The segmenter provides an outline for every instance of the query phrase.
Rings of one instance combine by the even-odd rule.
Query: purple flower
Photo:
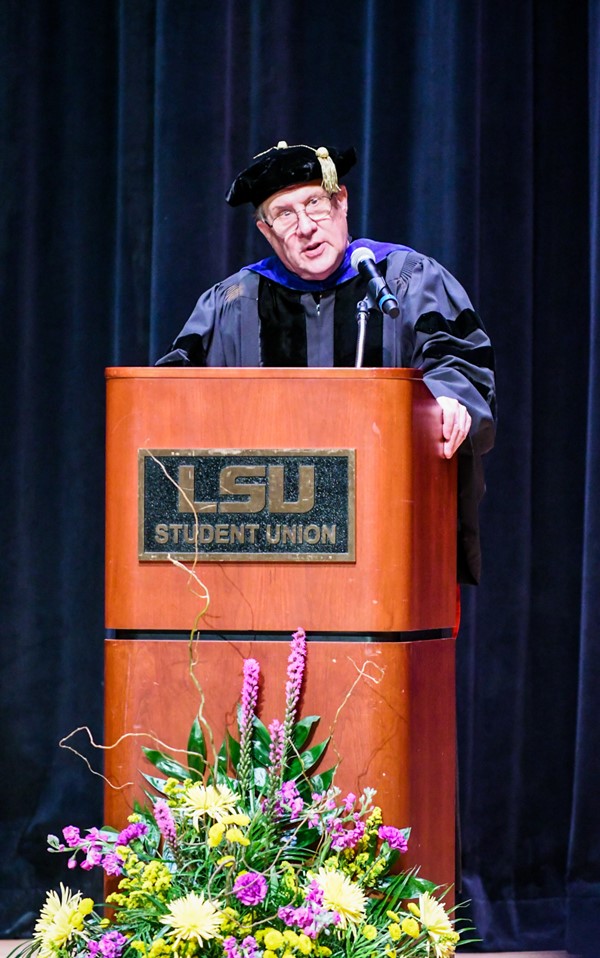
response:
[[[322,888],[314,880],[309,886],[305,897],[304,904],[298,907],[288,906],[283,906],[278,909],[278,916],[286,925],[295,927],[301,930],[310,938],[315,939],[323,929],[329,925],[339,924],[340,917],[337,912],[328,911],[323,905],[324,894]]]
[[[112,852],[105,855],[101,862],[104,872],[108,875],[112,875],[116,876],[121,875],[123,870],[122,865],[123,863],[121,858]]]
[[[136,822],[130,824],[118,834],[115,845],[120,846],[126,846],[132,841],[148,833],[148,827],[146,823],[142,822]]]
[[[398,850],[402,853],[407,852],[408,843],[404,834],[401,830],[391,826],[381,826],[378,830],[378,836],[382,841],[387,842],[391,849]]]
[[[284,728],[282,724],[278,719],[274,719],[271,723],[268,728],[271,737],[271,741],[269,751],[269,761],[271,768],[276,768],[280,766],[284,756]]]
[[[233,893],[241,903],[247,906],[254,906],[261,903],[265,899],[268,889],[267,881],[262,874],[255,872],[248,872],[237,877],[233,887]]]
[[[67,826],[61,830],[66,842],[69,847],[74,847],[80,844],[81,840],[80,830],[74,826]]]
[[[292,635],[290,654],[288,660],[286,692],[287,711],[294,711],[300,696],[307,652],[307,645],[304,630],[300,629]]]
[[[242,942],[242,947],[246,958],[257,958],[260,953],[260,949],[256,940],[253,936],[246,936]]]
[[[236,939],[232,936],[229,936],[223,940],[223,947],[227,958],[240,958],[240,952],[238,948]]]
[[[169,845],[176,846],[176,828],[175,821],[167,803],[163,798],[158,798],[154,805],[153,811],[155,820],[163,838]]]
[[[244,677],[243,682],[241,698],[241,716],[240,720],[241,732],[251,724],[256,706],[258,697],[258,686],[260,671],[259,663],[255,660],[250,658],[244,661],[243,672]]]
[[[91,941],[88,944],[88,954],[94,958],[98,955],[102,955],[105,958],[120,958],[128,939],[118,931],[111,931],[102,936],[99,942]]]

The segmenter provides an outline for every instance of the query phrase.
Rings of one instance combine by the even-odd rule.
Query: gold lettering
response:
[[[183,524],[177,524],[171,523],[173,524],[169,524],[169,529],[171,530],[173,543],[178,545],[179,541],[179,534],[183,529]]]
[[[297,536],[297,526],[295,525],[292,526],[284,525],[282,527],[281,543],[284,545],[289,543],[295,545]]]
[[[194,524],[183,524],[183,541],[186,543],[192,543],[196,542],[197,538],[197,526]]]
[[[155,541],[159,544],[166,544],[168,541],[168,528],[167,524],[160,523],[156,525],[155,530]]]
[[[273,532],[270,523],[266,527],[266,540],[268,544],[278,544],[280,540],[281,534],[281,525],[279,524],[275,525]]]
[[[252,477],[264,477],[266,473],[266,466],[259,466],[242,465],[238,466],[226,466],[221,469],[220,476],[220,494],[238,497],[236,502],[219,502],[219,513],[255,513],[260,512],[265,508],[266,500],[266,489],[264,483],[249,483],[237,482],[241,479]]]
[[[249,523],[245,525],[245,529],[247,530],[249,538],[249,543],[253,545],[256,544],[256,538],[255,540],[256,533],[259,529],[259,525],[254,523]]]
[[[232,524],[230,527],[230,542],[232,543],[236,542],[244,545],[245,539],[245,529],[243,524],[239,526]]]
[[[323,524],[321,528],[321,540],[323,544],[336,544],[336,534],[337,528],[336,523],[332,524],[328,525]]]
[[[218,523],[215,527],[215,542],[218,544],[228,544],[230,540],[230,525],[222,523]]]
[[[321,535],[321,531],[318,525],[314,524],[311,524],[306,526],[304,530],[304,539],[307,544],[315,544],[319,542]]]
[[[194,501],[195,483],[195,467],[192,465],[181,465],[178,471],[178,511],[184,513],[212,513],[216,512],[216,502],[206,501]]]
[[[214,528],[212,525],[203,523],[199,527],[199,540],[201,545],[210,544],[214,539]]]
[[[300,464],[299,468],[298,497],[296,501],[284,501],[284,465],[269,465],[269,508],[271,513],[306,513],[314,507],[315,499],[315,465]]]

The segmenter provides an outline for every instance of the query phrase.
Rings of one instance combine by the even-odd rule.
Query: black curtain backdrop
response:
[[[600,13],[599,2],[435,0],[276,0],[93,0],[2,0],[0,40],[0,211],[2,335],[1,583],[2,773],[0,884],[0,932],[9,938],[27,933],[47,888],[62,880],[89,890],[94,880],[45,852],[46,835],[70,823],[86,828],[101,821],[101,782],[57,742],[77,726],[86,725],[102,740],[104,366],[152,364],[178,331],[202,289],[264,251],[247,210],[229,210],[223,196],[232,177],[252,155],[279,141],[357,146],[361,162],[348,179],[353,234],[409,244],[441,260],[469,289],[497,348],[500,407],[499,439],[487,462],[488,492],[483,508],[484,576],[481,586],[463,593],[464,618],[458,642],[459,747],[464,895],[486,950],[557,948],[592,955],[600,921],[599,723],[600,619],[600,295],[599,291]]]

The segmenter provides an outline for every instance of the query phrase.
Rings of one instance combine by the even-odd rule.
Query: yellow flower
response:
[[[266,949],[263,953],[263,958],[277,958],[277,957],[276,953],[268,949]]]
[[[250,844],[250,840],[246,837],[238,827],[235,826],[227,829],[225,837],[228,842],[239,844],[243,846],[247,846]]]
[[[442,904],[426,892],[419,897],[419,909],[421,922],[429,938],[433,944],[436,958],[451,958],[455,951],[455,947],[459,940],[459,935],[455,932],[452,924]]]
[[[186,895],[171,902],[168,913],[161,917],[160,921],[168,926],[167,934],[174,939],[173,945],[176,949],[182,941],[196,941],[201,948],[206,941],[218,936],[223,915],[220,902],[207,900],[202,893],[191,892]]]
[[[129,946],[140,954],[140,955],[145,956],[147,952],[147,947],[145,943],[139,940],[129,941]]]
[[[282,947],[284,943],[283,935],[277,930],[272,928],[270,928],[265,932],[264,941],[265,948],[270,951],[275,951]]]
[[[407,935],[415,939],[419,937],[420,931],[420,927],[418,921],[413,917],[407,917],[402,921],[401,926],[402,931]]]
[[[226,825],[235,825],[244,827],[249,825],[251,820],[246,814],[237,812],[232,814],[224,815],[221,820]]]
[[[398,941],[401,936],[401,927],[398,923],[394,922],[388,926],[388,931],[390,938],[394,941]]]
[[[235,863],[235,859],[232,855],[223,856],[217,860],[217,865],[221,865],[225,867],[231,867]]]
[[[217,847],[223,839],[225,831],[225,825],[221,822],[216,822],[209,828],[208,837],[208,845],[212,848]]]
[[[148,954],[148,958],[164,958],[172,953],[172,946],[166,942],[163,938],[157,938],[152,944]]]
[[[311,940],[306,934],[300,933],[298,936],[298,949],[301,954],[306,956],[312,953],[313,948],[313,944]]]
[[[386,958],[396,958],[396,951],[392,946],[388,945],[387,944],[384,950],[384,954],[386,955]]]
[[[321,868],[316,876],[316,881],[323,891],[323,903],[327,909],[337,912],[341,918],[337,928],[344,930],[350,925],[359,923],[364,918],[366,903],[365,897],[359,886],[349,880],[341,871],[331,871]]]
[[[391,910],[387,910],[386,915],[391,921],[399,923],[401,919],[400,918],[397,913]]]
[[[369,941],[373,941],[377,936],[377,929],[374,925],[366,924],[361,928],[361,933],[365,939]]]
[[[449,918],[442,904],[426,892],[419,896],[419,909],[421,922],[426,928],[430,935],[444,935],[449,933],[453,933],[453,927]]]
[[[236,796],[227,785],[207,786],[196,784],[186,789],[181,798],[181,807],[184,812],[191,816],[194,827],[198,828],[200,819],[206,817],[219,821],[226,815],[232,812],[236,803]]]
[[[46,901],[42,908],[34,929],[34,937],[37,947],[37,955],[41,958],[55,958],[56,953],[60,948],[64,947],[74,932],[81,930],[83,925],[84,915],[90,913],[89,902],[93,906],[91,899],[82,899],[81,892],[74,893],[60,883],[61,895],[54,891],[48,892]]]
[[[286,943],[289,947],[296,948],[298,945],[298,936],[295,932],[290,929],[283,930],[283,936]]]
[[[407,906],[408,910],[411,914],[417,918],[420,918],[421,916],[419,908],[414,902],[409,902]]]

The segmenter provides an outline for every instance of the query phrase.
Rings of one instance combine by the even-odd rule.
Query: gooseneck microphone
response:
[[[384,277],[375,261],[375,254],[367,247],[357,247],[351,255],[351,265],[368,283],[367,289],[370,302],[382,312],[394,318],[398,316],[400,311],[398,301],[389,288]]]

